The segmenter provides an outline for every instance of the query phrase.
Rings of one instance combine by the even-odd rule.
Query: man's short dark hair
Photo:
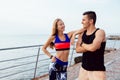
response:
[[[84,15],[88,15],[89,20],[90,19],[94,19],[93,20],[94,25],[96,22],[96,13],[93,11],[87,11],[82,14]]]

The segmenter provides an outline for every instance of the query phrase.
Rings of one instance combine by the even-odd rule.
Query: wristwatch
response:
[[[53,55],[52,56],[51,54],[50,59],[52,59]]]

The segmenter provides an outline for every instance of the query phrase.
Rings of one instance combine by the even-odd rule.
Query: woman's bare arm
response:
[[[75,36],[84,32],[86,29],[82,28],[83,29],[78,30],[72,34],[71,42],[72,46],[74,44]]]
[[[48,52],[47,48],[54,39],[54,36],[50,36],[47,41],[43,46],[42,49],[44,53],[50,57],[51,57],[51,55],[49,51]]]

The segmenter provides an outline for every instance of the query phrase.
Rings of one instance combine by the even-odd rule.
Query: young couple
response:
[[[83,13],[82,23],[83,27],[82,29],[69,32],[70,33],[64,33],[65,27],[64,22],[60,19],[56,19],[53,24],[52,30],[52,34],[51,35],[47,41],[44,45],[42,49],[47,56],[51,59],[51,62],[49,68],[49,80],[67,80],[67,73],[68,59],[70,48],[70,43],[73,44],[74,44],[74,39],[77,34],[78,36],[78,40],[76,46],[76,52],[79,53],[83,53],[82,60],[82,66],[81,66],[78,78],[78,80],[105,80],[105,74],[104,57],[104,52],[106,41],[105,37],[105,33],[104,30],[98,28],[97,29],[95,25],[96,21],[96,13],[93,11],[87,11]],[[51,55],[49,51],[48,52],[47,47],[54,48],[56,49],[56,54],[55,56]]]

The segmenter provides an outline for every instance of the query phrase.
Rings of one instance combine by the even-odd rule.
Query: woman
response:
[[[84,29],[74,31],[72,31],[66,34],[63,33],[65,29],[65,27],[64,22],[60,19],[56,19],[53,24],[52,33],[51,35],[45,44],[42,49],[46,55],[48,55],[51,60],[51,62],[49,68],[49,80],[67,80],[67,72],[68,58],[70,47],[70,40],[74,32],[75,33],[76,31],[80,32],[79,33],[84,31]],[[49,51],[47,49],[48,46],[53,49],[54,47],[56,50],[56,54],[55,56],[51,55]]]

